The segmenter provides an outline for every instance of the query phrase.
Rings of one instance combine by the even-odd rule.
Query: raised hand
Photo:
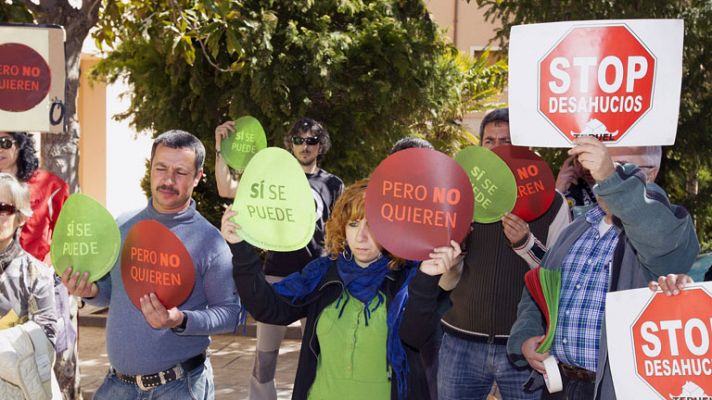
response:
[[[220,150],[221,143],[222,139],[228,138],[226,137],[235,130],[234,125],[235,125],[234,121],[228,121],[216,127],[215,132],[215,144],[216,150]]]
[[[223,215],[221,222],[221,233],[226,241],[233,244],[241,242],[243,239],[237,235],[237,230],[239,230],[240,226],[232,221],[230,217],[237,215],[237,212],[229,208],[228,208]]]
[[[613,174],[615,170],[615,165],[605,145],[597,139],[593,137],[580,137],[574,140],[575,147],[569,150],[568,154],[577,157],[582,167],[589,171],[596,182],[601,182]]]

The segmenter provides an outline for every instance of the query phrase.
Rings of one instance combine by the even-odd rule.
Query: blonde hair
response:
[[[324,248],[326,252],[332,259],[336,259],[340,253],[344,251],[347,245],[346,236],[346,225],[351,221],[357,221],[365,218],[365,194],[369,180],[367,179],[362,179],[347,187],[337,200],[325,227],[325,244]],[[391,259],[388,265],[390,270],[398,270],[405,262],[405,260],[392,256],[384,248],[383,253]]]
[[[13,204],[17,210],[20,217],[20,224],[22,224],[32,216],[32,210],[30,205],[29,190],[26,184],[19,182],[14,175],[7,173],[0,173],[0,190],[7,190],[10,194]]]

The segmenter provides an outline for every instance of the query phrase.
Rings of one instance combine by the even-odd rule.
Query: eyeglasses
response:
[[[0,215],[5,216],[9,216],[14,214],[18,211],[14,205],[5,203],[0,203]]]
[[[315,145],[319,143],[320,141],[320,136],[300,137],[302,136],[293,136],[291,137],[293,145],[303,145],[301,144],[305,143],[308,145]]]
[[[0,137],[0,148],[5,149],[10,149],[15,143],[15,141],[9,137],[3,136],[4,137]]]

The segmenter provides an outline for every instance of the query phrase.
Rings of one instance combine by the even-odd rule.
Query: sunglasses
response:
[[[10,149],[15,143],[16,142],[12,139],[8,137],[0,137],[0,148],[5,149]]]
[[[304,138],[300,136],[293,136],[291,137],[293,145],[303,145],[301,144],[305,143],[308,145],[315,145],[319,143],[320,141],[320,137],[318,136],[312,136]]]
[[[18,211],[14,205],[5,203],[0,203],[0,215],[5,216],[9,216],[14,214]]]

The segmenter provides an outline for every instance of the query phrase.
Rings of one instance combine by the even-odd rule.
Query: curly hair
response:
[[[311,118],[303,117],[294,123],[294,124],[288,132],[283,138],[285,148],[291,152],[293,151],[292,136],[298,136],[304,133],[319,137],[320,150],[316,160],[321,161],[331,148],[331,141],[329,133],[323,126],[321,123]]]
[[[336,202],[325,227],[325,244],[324,249],[331,259],[336,259],[340,253],[344,251],[347,247],[346,234],[346,226],[351,221],[357,221],[365,218],[365,194],[369,180],[367,179],[362,179],[347,187]],[[395,257],[383,249],[383,254],[391,259],[388,264],[389,269],[394,270],[398,270],[405,262],[405,260]]]
[[[18,153],[16,164],[17,164],[17,172],[16,176],[19,181],[23,182],[27,182],[34,173],[39,167],[39,160],[36,154],[34,137],[26,132],[8,132],[15,142]]]

